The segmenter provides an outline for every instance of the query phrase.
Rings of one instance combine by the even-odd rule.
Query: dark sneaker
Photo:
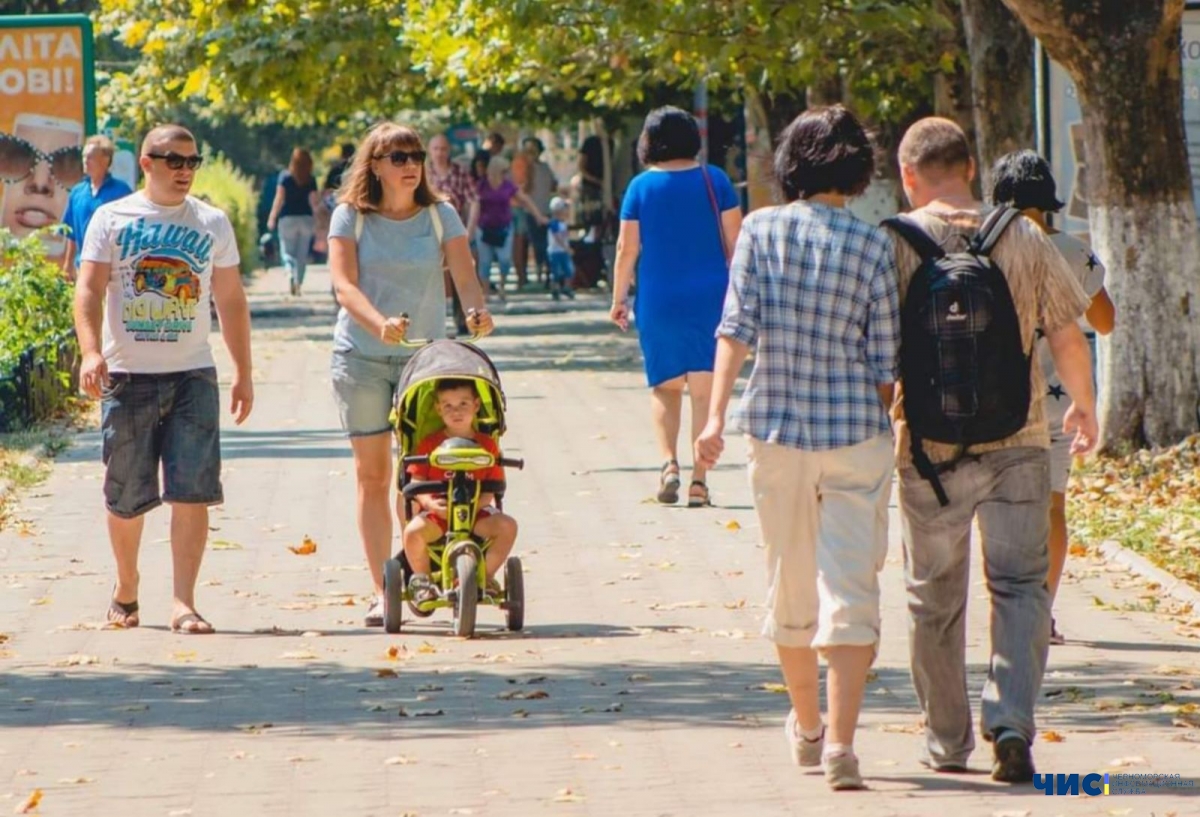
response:
[[[1029,743],[1024,737],[1015,731],[1004,730],[993,744],[994,758],[992,769],[992,779],[998,782],[1015,783],[1028,783],[1032,781],[1035,771]]]

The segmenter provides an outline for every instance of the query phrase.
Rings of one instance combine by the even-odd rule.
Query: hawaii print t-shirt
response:
[[[111,274],[107,291],[102,352],[111,371],[134,373],[170,373],[214,366],[209,342],[212,268],[238,265],[239,256],[232,226],[223,211],[190,196],[180,206],[155,205],[141,191],[98,209],[84,239],[81,260],[110,264]]]

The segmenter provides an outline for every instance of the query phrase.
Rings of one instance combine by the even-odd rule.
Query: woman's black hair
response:
[[[852,196],[862,193],[870,183],[875,167],[874,148],[868,135],[855,115],[841,105],[811,109],[802,113],[784,130],[775,153],[774,162],[775,176],[785,198],[789,202],[831,192]]]
[[[582,161],[582,169],[595,178],[603,177],[604,169],[603,144],[600,137],[596,135],[590,135],[582,141],[579,151]]]
[[[1042,157],[1032,150],[1025,149],[1007,154],[997,160],[992,170],[992,187],[989,198],[993,204],[1011,206],[1021,210],[1033,208],[1043,212],[1058,212],[1065,205],[1056,197],[1056,185],[1050,166]]]
[[[701,137],[696,120],[685,111],[673,106],[666,106],[654,110],[647,116],[637,146],[638,160],[643,166],[667,161],[683,159],[695,159],[701,150]]]

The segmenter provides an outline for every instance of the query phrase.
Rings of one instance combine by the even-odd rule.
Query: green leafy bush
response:
[[[257,256],[257,220],[256,216],[257,198],[254,182],[242,173],[223,155],[205,147],[205,161],[197,173],[191,191],[192,195],[202,198],[225,212],[233,226],[241,259],[240,268],[244,276],[255,268]]]
[[[68,332],[73,326],[73,290],[63,277],[60,267],[46,258],[42,242],[36,235],[19,240],[6,229],[0,228],[0,374],[9,369],[19,355],[31,347],[41,345]]]

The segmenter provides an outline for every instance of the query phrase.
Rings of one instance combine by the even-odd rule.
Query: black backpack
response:
[[[1024,351],[1018,317],[1005,276],[988,255],[1019,211],[1005,206],[990,213],[964,252],[948,253],[913,220],[900,216],[883,221],[918,252],[922,261],[909,286],[902,309],[900,364],[904,398],[904,414],[909,427],[914,468],[931,484],[942,507],[949,503],[937,474],[954,467],[972,444],[998,441],[1017,433],[1026,425],[1030,401],[1030,355]],[[960,446],[959,454],[950,462],[934,467],[920,444],[923,439]]]

